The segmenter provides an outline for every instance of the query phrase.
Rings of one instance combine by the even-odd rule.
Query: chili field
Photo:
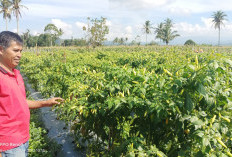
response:
[[[196,53],[199,47],[168,46],[142,47],[102,47],[93,49],[81,48],[44,48],[37,52],[25,50],[21,60],[20,69],[26,76],[35,89],[40,92],[46,97],[58,96],[64,98],[65,102],[55,107],[58,117],[66,122],[71,128],[77,147],[79,139],[87,143],[87,156],[150,156],[169,157],[204,156],[213,157],[219,156],[232,157],[232,112],[232,54],[232,48],[202,47],[200,53]]]

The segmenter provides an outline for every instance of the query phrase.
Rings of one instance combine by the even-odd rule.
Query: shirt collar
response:
[[[0,70],[3,74],[7,74],[8,72],[0,66]]]
[[[14,70],[13,68],[13,73],[11,72],[6,71],[3,67],[0,66],[0,70],[3,74],[7,74],[11,76],[14,76],[16,72],[15,68]]]

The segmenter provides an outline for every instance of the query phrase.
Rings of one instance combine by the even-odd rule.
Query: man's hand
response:
[[[65,100],[59,97],[53,97],[55,98],[51,98],[47,100],[39,101],[27,100],[28,105],[30,109],[34,109],[44,107],[50,107],[54,105],[59,104]]]
[[[48,99],[45,104],[45,107],[50,107],[54,105],[59,104],[65,100],[59,97],[53,97],[55,98]]]

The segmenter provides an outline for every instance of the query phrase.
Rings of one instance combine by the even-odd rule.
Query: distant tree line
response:
[[[159,39],[167,45],[169,44],[171,40],[175,39],[176,37],[181,36],[176,32],[178,31],[173,30],[173,23],[171,19],[167,18],[164,22],[161,22],[161,23],[156,26],[158,27],[152,27],[152,25],[150,21],[149,20],[145,21],[145,25],[144,23],[142,30],[144,34],[145,32],[146,40],[146,45],[157,45],[157,42],[151,41],[149,44],[147,41],[147,36],[153,32],[154,30],[155,38],[158,39]],[[113,44],[120,45],[125,45],[128,39],[127,37],[123,38],[124,37],[118,38],[120,37],[116,37],[113,41]],[[128,44],[131,45],[139,45],[142,43],[140,42],[136,42],[136,40],[132,40],[132,42]]]
[[[88,44],[86,40],[84,38],[76,39],[72,39],[74,38],[70,39],[65,39],[62,43],[61,45],[64,46],[86,46]]]
[[[101,17],[100,19],[93,19],[87,18],[88,24],[82,28],[84,32],[86,32],[85,38],[75,39],[70,39],[60,40],[59,37],[63,34],[62,30],[57,28],[54,24],[49,24],[44,28],[44,32],[38,36],[34,36],[30,34],[29,30],[22,35],[25,42],[26,46],[31,47],[36,46],[51,46],[55,45],[70,46],[90,46],[94,47],[104,45],[104,42],[107,40],[105,36],[109,33],[109,29],[106,23],[106,18]],[[152,26],[150,21],[145,21],[145,24],[143,26],[143,31],[146,36],[146,45],[158,45],[158,43],[152,40],[149,44],[147,41],[147,36],[153,33],[155,34],[155,39],[159,39],[167,45],[174,39],[179,36],[180,36],[176,30],[173,30],[174,25],[171,19],[167,18],[167,19],[160,23],[155,27]],[[213,12],[212,18],[214,19],[212,21],[215,27],[215,29],[219,29],[218,41],[218,45],[220,45],[220,32],[221,28],[224,24],[223,23],[227,15],[221,11]],[[116,37],[112,42],[113,45],[141,45],[140,36],[137,35],[134,40],[128,43],[128,37]],[[183,45],[197,45],[193,40],[189,39]]]
[[[47,24],[44,29],[44,33],[33,35],[31,33],[29,29],[24,33],[21,36],[24,41],[24,45],[27,47],[42,46],[50,46],[57,45],[59,37],[63,34],[63,33],[62,29],[58,29],[54,24]]]
[[[83,27],[83,31],[87,34],[84,38],[76,39],[69,39],[61,40],[60,38],[63,34],[63,30],[58,28],[53,24],[49,24],[44,28],[44,32],[36,35],[32,35],[29,30],[22,34],[25,43],[27,47],[38,46],[52,46],[56,45],[71,46],[90,46],[94,47],[104,45],[104,42],[107,41],[106,35],[109,34],[109,28],[106,24],[106,18],[102,17],[99,19],[96,18],[92,19],[88,17],[87,20],[88,20],[87,25]],[[149,34],[155,34],[155,39],[158,39],[167,45],[176,38],[180,36],[176,30],[173,30],[174,24],[171,19],[167,18],[164,22],[157,24],[157,26],[153,26],[149,20],[145,21],[142,29],[146,37],[145,41],[147,45],[155,45],[158,43],[152,40],[149,44],[147,39]],[[21,0],[0,0],[0,14],[2,14],[5,21],[6,26],[6,30],[8,30],[8,21],[11,20],[12,14],[14,15],[17,21],[17,33],[19,33],[19,19],[21,16],[21,10],[24,8],[28,9],[27,7],[21,4]],[[218,45],[220,45],[220,36],[222,26],[224,26],[225,17],[228,16],[222,11],[215,11],[211,16],[215,29],[218,29]],[[141,45],[140,37],[137,35],[134,40],[128,43],[128,37],[116,37],[112,42],[113,45]],[[188,45],[190,43],[186,41]]]
[[[105,36],[109,33],[109,29],[107,25],[106,24],[106,18],[101,17],[100,19],[94,18],[96,19],[92,19],[88,18],[88,25],[83,27],[83,31],[87,32],[85,38],[75,39],[67,39],[63,40],[59,37],[63,35],[63,31],[62,29],[58,29],[54,24],[50,24],[46,25],[44,29],[44,33],[36,35],[32,35],[28,29],[25,33],[23,33],[22,37],[24,41],[25,46],[29,47],[40,46],[52,46],[56,45],[69,46],[92,46],[94,47],[103,45],[106,40]]]

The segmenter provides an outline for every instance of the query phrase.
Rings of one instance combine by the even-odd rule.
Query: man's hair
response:
[[[0,34],[0,46],[1,46],[5,49],[9,47],[12,41],[15,41],[17,44],[22,45],[23,45],[23,41],[19,35],[15,33],[8,31],[2,31]]]

